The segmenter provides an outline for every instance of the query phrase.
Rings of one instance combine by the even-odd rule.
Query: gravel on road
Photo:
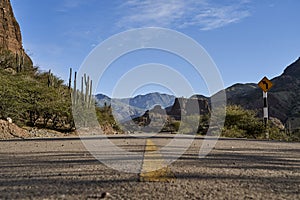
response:
[[[238,139],[219,139],[216,145],[209,155],[202,159],[197,158],[199,150],[204,138],[196,137],[189,149],[177,160],[169,166],[176,178],[168,182],[140,182],[139,174],[119,172],[108,167],[97,160],[86,149],[79,138],[71,138],[39,139],[20,139],[0,141],[0,199],[300,199],[300,143],[292,143],[269,141],[261,141]],[[110,136],[110,140],[127,150],[144,151],[144,138],[133,138],[125,135],[123,136]],[[163,137],[155,136],[150,139],[160,148],[172,138],[171,134]]]

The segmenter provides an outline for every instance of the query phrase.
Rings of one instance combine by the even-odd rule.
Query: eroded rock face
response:
[[[14,16],[14,15],[10,1],[11,0],[0,0],[0,48],[2,49],[9,50],[13,53],[15,54],[22,55],[24,58],[26,62],[28,62],[32,63],[31,59],[29,57],[25,52],[23,48],[22,42],[22,38],[21,34],[20,27]]]
[[[207,99],[201,98],[188,98],[190,99],[184,98],[176,98],[174,103],[170,110],[168,111],[168,115],[173,117],[174,119],[179,120],[181,119],[181,115],[183,114],[187,116],[190,115],[196,115],[201,114],[201,115],[210,113],[209,103]]]

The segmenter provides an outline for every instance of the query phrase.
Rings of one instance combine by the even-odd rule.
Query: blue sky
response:
[[[281,74],[285,67],[297,59],[300,55],[300,36],[299,16],[300,1],[295,0],[185,0],[156,1],[152,0],[139,1],[135,0],[11,0],[15,15],[21,27],[23,38],[23,46],[31,56],[35,64],[43,70],[51,69],[58,76],[65,80],[68,80],[69,67],[78,70],[83,61],[93,48],[106,39],[113,35],[132,28],[150,27],[160,27],[172,29],[183,33],[195,40],[204,47],[216,64],[220,72],[226,88],[235,83],[257,82],[264,76],[272,78]],[[124,61],[129,67],[149,63],[153,57],[157,58],[154,62],[161,62],[175,68],[186,63],[166,54],[159,55],[154,51],[146,51],[129,57]],[[209,95],[204,82],[188,75],[195,92]],[[97,91],[110,95],[112,83],[108,83],[97,86]],[[154,87],[147,87],[135,93],[143,93],[154,90],[163,91],[165,89]],[[125,63],[117,62],[112,74],[116,75],[119,66]],[[189,96],[182,91],[178,96]]]

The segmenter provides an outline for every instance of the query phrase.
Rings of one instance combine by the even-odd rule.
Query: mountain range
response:
[[[94,97],[96,97],[96,101],[98,106],[102,107],[105,105],[111,105],[113,108],[114,116],[118,118],[118,121],[125,121],[129,119],[129,115],[131,119],[132,118],[137,117],[142,115],[146,112],[144,111],[150,110],[156,106],[156,105],[160,105],[163,108],[169,107],[173,105],[174,102],[176,97],[172,95],[155,92],[156,93],[151,93],[143,95],[138,95],[132,98],[113,98],[113,99],[105,95],[101,94],[98,94]]]
[[[102,94],[95,95],[98,106],[113,105],[115,112],[121,120],[127,120],[125,116],[137,117],[144,115],[146,111],[154,108],[157,104],[168,113],[176,118],[182,109],[192,110],[188,105],[189,101],[198,101],[200,112],[204,113],[209,112],[209,107],[210,97],[206,97],[197,93],[191,97],[186,99],[182,98],[178,98],[172,95],[156,93],[148,93],[150,94],[141,95],[131,98],[113,99]],[[300,93],[300,57],[295,62],[287,66],[281,75],[271,79],[273,86],[268,93],[269,111],[269,116],[277,118],[286,125],[287,129],[300,129],[300,97],[298,96]],[[0,54],[6,56],[8,50],[13,57],[11,58],[16,66],[7,66],[1,63],[5,69],[11,67],[16,68],[16,72],[21,71],[21,67],[28,66],[33,67],[31,59],[26,53],[23,47],[22,41],[22,37],[19,25],[15,18],[11,5],[10,0],[0,0],[0,7]],[[260,117],[262,114],[263,102],[262,91],[257,85],[257,83],[251,83],[243,84],[237,83],[225,89],[227,97],[227,104],[231,104],[240,105],[247,109],[256,110]],[[179,107],[183,105],[187,108]]]
[[[295,62],[286,67],[283,73],[279,76],[271,79],[273,86],[268,93],[269,117],[278,118],[281,122],[285,124],[290,128],[294,129],[300,127],[300,97],[298,96],[300,93],[300,57]],[[144,114],[146,110],[152,109],[155,105],[159,105],[169,111],[176,106],[176,99],[179,99],[172,95],[156,93],[151,93],[144,95],[139,95],[132,98],[116,99],[112,99],[102,94],[95,95],[99,106],[103,106],[105,101],[108,105],[112,103],[118,112],[122,113],[130,111],[130,116],[140,116]],[[237,83],[225,89],[227,100],[227,104],[231,105],[240,105],[246,109],[249,109],[257,111],[258,115],[262,116],[263,101],[262,90],[258,87],[257,83],[249,83],[245,84]],[[191,97],[188,99],[196,99],[207,100],[209,103],[210,98],[198,94]]]

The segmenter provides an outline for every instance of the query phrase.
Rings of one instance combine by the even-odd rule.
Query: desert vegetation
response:
[[[283,127],[278,126],[273,120],[269,120],[269,121],[266,127],[262,119],[258,117],[257,112],[250,110],[245,109],[238,105],[228,105],[226,108],[226,113],[225,122],[223,128],[220,130],[213,131],[214,133],[219,135],[223,137],[240,138],[259,139],[265,139],[267,134],[269,135],[269,139],[274,140],[295,141],[299,141],[299,134],[295,133],[292,134],[287,132]],[[191,133],[194,131],[187,123],[178,121],[173,119],[169,118],[165,126],[162,130],[162,132],[169,131],[167,132],[182,133]],[[194,115],[192,116],[188,116],[186,122],[192,121],[199,120],[199,125],[197,130],[197,134],[206,135],[210,124],[210,115],[204,115],[198,116]]]
[[[81,77],[82,86],[80,90],[76,89],[76,80],[74,80],[73,89],[71,86],[71,78],[72,72],[70,72],[70,79],[68,85],[64,84],[64,81],[52,74],[51,71],[47,72],[40,71],[38,67],[34,67],[29,63],[24,62],[22,55],[14,54],[7,50],[0,50],[0,119],[12,118],[15,123],[20,126],[27,126],[52,129],[62,131],[71,131],[75,130],[74,117],[79,117],[82,123],[78,126],[95,125],[99,124],[109,132],[120,133],[123,131],[113,117],[111,105],[106,104],[100,108],[94,100],[91,93],[92,87],[92,82],[87,76]],[[300,139],[299,133],[289,133],[284,130],[270,120],[268,126],[264,125],[262,120],[257,117],[257,113],[252,110],[247,110],[237,105],[229,105],[226,109],[226,115],[224,127],[221,131],[221,136],[227,137],[244,138],[265,138],[267,132],[271,139],[293,141]],[[169,116],[163,117],[165,122],[161,132],[183,133],[195,133],[205,135],[210,124],[210,114],[206,114],[199,116],[195,115],[187,116],[186,120],[179,121]],[[200,125],[196,129],[191,127],[188,122],[198,123]],[[139,122],[140,117],[134,121],[142,127],[147,125]],[[91,117],[94,112],[98,121],[93,121]],[[78,106],[72,110],[72,103]]]
[[[75,129],[73,114],[80,113],[85,113],[80,109],[85,109],[86,103],[82,106],[77,106],[77,109],[72,110],[72,101],[76,101],[77,104],[84,103],[88,97],[89,104],[95,104],[89,92],[89,96],[84,95],[79,91],[74,91],[69,85],[65,85],[63,80],[60,79],[50,72],[41,72],[38,67],[30,66],[30,63],[23,63],[19,62],[19,55],[13,53],[7,50],[1,50],[0,63],[0,118],[5,119],[8,117],[12,118],[15,123],[20,126],[29,126],[34,127],[47,128],[62,131],[71,131]],[[99,120],[103,124],[113,123],[113,119],[109,109],[99,109],[95,109]],[[88,120],[88,116],[82,116]]]

